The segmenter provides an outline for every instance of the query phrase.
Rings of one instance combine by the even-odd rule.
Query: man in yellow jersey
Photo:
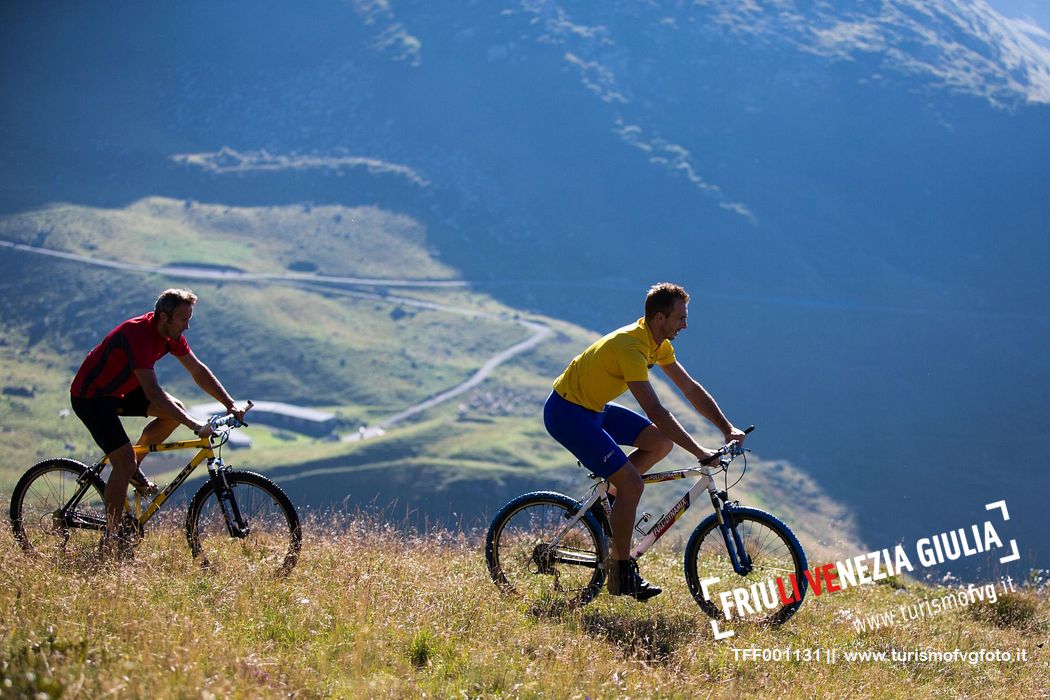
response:
[[[722,432],[725,441],[744,442],[746,435],[730,423],[710,394],[678,364],[671,342],[687,325],[688,292],[676,284],[663,283],[652,286],[645,299],[644,317],[601,338],[574,359],[554,383],[554,390],[545,404],[544,419],[547,431],[588,469],[610,480],[615,496],[610,521],[613,539],[608,579],[608,592],[645,601],[662,591],[642,578],[630,553],[636,511],[644,486],[641,475],[669,454],[675,443],[703,461],[715,455],[715,451],[699,445],[660,401],[649,380],[649,368],[657,364],[698,411]],[[647,417],[610,402],[629,388]],[[635,447],[628,457],[619,446],[628,445]]]

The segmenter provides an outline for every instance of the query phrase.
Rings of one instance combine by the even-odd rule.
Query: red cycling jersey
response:
[[[115,328],[88,354],[77,373],[71,385],[71,395],[80,398],[121,397],[141,386],[133,370],[153,368],[157,360],[169,352],[176,356],[183,356],[191,352],[185,337],[167,338],[158,333],[153,324],[154,312],[149,313],[124,321]]]

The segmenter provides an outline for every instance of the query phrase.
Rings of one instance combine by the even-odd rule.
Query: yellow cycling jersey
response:
[[[657,347],[643,317],[636,323],[616,330],[601,338],[572,360],[567,368],[554,382],[555,391],[569,401],[593,411],[602,411],[607,403],[627,390],[627,382],[648,380],[648,371],[654,364],[663,365],[673,364],[676,360],[673,348],[669,340],[665,340]]]

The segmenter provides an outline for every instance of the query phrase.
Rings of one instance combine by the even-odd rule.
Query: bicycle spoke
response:
[[[794,576],[801,581],[805,565],[805,557],[794,538],[782,523],[765,513],[752,509],[742,509],[733,515],[734,527],[742,545],[741,550],[737,552],[742,565],[751,560],[747,575],[740,575],[734,567],[721,531],[713,520],[695,532],[688,545],[686,557],[686,574],[694,597],[704,612],[715,617],[721,616],[722,612],[715,602],[724,591],[740,588],[771,594],[761,598],[761,604],[751,597],[751,604],[757,608],[750,614],[752,618],[778,624],[790,617],[798,607],[798,602],[783,603],[771,588],[777,579]],[[708,587],[706,599],[700,580],[719,578],[715,588]],[[736,541],[730,531],[730,542],[735,551]],[[770,601],[770,608],[765,608],[766,600]]]
[[[70,460],[59,459],[44,462],[29,470],[16,487],[12,500],[12,515],[16,538],[24,549],[42,554],[74,554],[93,551],[98,542],[100,527],[94,523],[105,524],[105,513],[100,484],[90,484],[75,508],[59,520],[57,513],[68,504],[68,499],[79,490],[78,479],[87,467]]]
[[[226,472],[240,521],[236,521],[232,502],[228,506],[229,524],[211,484],[192,505],[189,525],[191,550],[202,558],[202,564],[213,569],[236,570],[248,575],[269,575],[287,573],[295,563],[300,546],[298,516],[277,487],[262,476],[247,472]],[[231,534],[230,526],[236,529]]]
[[[569,607],[587,602],[599,591],[605,572],[600,566],[604,553],[603,544],[592,520],[581,518],[570,527],[566,528],[576,510],[576,504],[560,494],[528,494],[509,505],[496,517],[490,530],[486,549],[491,574],[501,589],[535,603],[543,601],[544,607]]]

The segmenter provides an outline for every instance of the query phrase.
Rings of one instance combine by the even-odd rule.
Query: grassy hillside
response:
[[[58,205],[1,220],[0,238],[18,242],[140,264],[205,263],[264,273],[302,271],[333,275],[356,275],[379,278],[447,279],[457,273],[434,259],[427,250],[424,226],[409,217],[371,207],[299,206],[252,208],[218,206],[154,197],[138,201],[125,208],[108,210]]]
[[[1046,697],[1047,661],[1045,647],[1050,611],[1045,593],[1027,589],[987,602],[874,631],[859,632],[853,621],[944,595],[946,591],[901,581],[810,598],[786,625],[776,630],[737,622],[732,640],[714,641],[708,619],[696,608],[681,578],[681,551],[661,550],[646,560],[646,574],[666,588],[664,594],[644,605],[603,595],[581,610],[539,616],[500,596],[487,575],[477,534],[443,530],[407,536],[369,516],[311,521],[300,564],[287,580],[240,580],[235,573],[204,574],[191,561],[180,529],[155,530],[140,546],[134,563],[109,568],[25,558],[9,538],[0,538],[0,556],[8,563],[6,584],[0,587],[0,697],[310,698],[527,697],[572,698],[825,697],[855,695],[862,688],[879,697],[978,697],[998,688],[1015,697]],[[1025,652],[1028,661],[883,661],[845,656],[928,650],[950,652]],[[836,662],[743,658],[736,649],[836,652]]]
[[[24,467],[47,456],[64,455],[90,461],[97,455],[89,436],[74,416],[59,417],[67,406],[68,384],[85,353],[117,322],[149,309],[158,291],[172,285],[192,287],[200,297],[188,337],[195,351],[237,397],[288,402],[332,410],[338,417],[337,435],[352,434],[465,381],[491,356],[531,336],[519,312],[467,287],[409,289],[290,280],[244,281],[187,279],[141,269],[131,271],[97,266],[94,262],[164,267],[175,264],[227,265],[249,273],[313,272],[342,276],[455,279],[455,271],[429,257],[424,227],[409,219],[373,208],[319,207],[234,208],[153,198],[114,211],[62,205],[0,220],[0,239],[88,257],[86,262],[0,247],[0,294],[6,300],[0,320],[0,425],[0,492],[8,492]],[[476,388],[393,426],[382,436],[357,443],[315,439],[252,424],[253,449],[224,453],[231,464],[270,471],[301,507],[324,510],[335,504],[379,504],[419,521],[481,523],[511,497],[525,490],[552,488],[581,494],[586,487],[584,473],[544,431],[540,413],[552,379],[596,334],[555,319],[528,316],[553,332],[532,350],[514,357]],[[791,523],[813,554],[854,543],[849,516],[787,462],[756,459],[739,493],[743,501],[771,509]],[[190,403],[207,400],[173,359],[164,358],[157,369],[165,388]],[[658,391],[686,424],[713,445],[719,441],[665,382]],[[642,506],[654,513],[679,496],[682,483],[652,488]],[[145,470],[164,482],[185,458],[149,458]],[[682,534],[707,511],[702,506],[688,513]],[[144,421],[128,419],[133,438]],[[683,452],[677,453],[673,464],[688,464]],[[762,452],[760,431],[752,442]]]
[[[553,377],[597,334],[556,319],[526,315],[467,287],[412,290],[294,280],[240,281],[193,280],[145,270],[127,271],[0,246],[0,436],[0,502],[26,465],[51,455],[93,459],[96,450],[79,421],[66,415],[69,381],[84,354],[112,324],[148,309],[159,288],[190,286],[201,296],[188,337],[195,350],[239,397],[321,407],[338,415],[337,435],[352,434],[464,381],[493,355],[531,336],[521,319],[543,324],[552,334],[532,350],[515,356],[472,390],[389,427],[384,435],[358,442],[320,439],[252,424],[253,448],[223,452],[229,464],[266,471],[284,487],[305,516],[305,542],[301,563],[287,581],[240,581],[228,574],[202,574],[190,559],[172,506],[140,547],[133,565],[103,570],[88,562],[56,562],[23,558],[10,537],[0,537],[9,580],[0,590],[0,696],[96,697],[103,695],[194,697],[450,697],[684,697],[790,693],[803,697],[866,686],[886,696],[910,695],[918,685],[935,694],[966,695],[1006,683],[1029,697],[1045,691],[1045,661],[1037,654],[1048,624],[1046,599],[1027,590],[985,606],[872,632],[857,632],[854,621],[942,593],[919,585],[865,587],[809,600],[784,630],[738,625],[734,644],[716,642],[682,582],[681,550],[693,524],[708,511],[702,503],[647,557],[645,573],[667,588],[665,595],[645,606],[602,597],[583,610],[540,619],[497,595],[482,564],[481,533],[488,516],[513,495],[540,487],[581,494],[585,475],[544,431],[539,413]],[[371,208],[351,244],[330,223],[354,218],[356,209],[295,207],[249,210],[150,200],[115,211],[67,207],[0,220],[4,240],[38,245],[116,263],[233,265],[246,272],[322,272],[332,275],[455,279],[456,273],[429,257],[424,230],[412,221]],[[812,563],[859,551],[850,514],[764,442],[759,427],[747,477],[732,495],[781,515],[803,540]],[[1033,663],[772,663],[736,658],[732,646],[858,651],[946,647],[1029,650]],[[170,357],[157,365],[164,385],[191,404],[205,399]],[[666,382],[656,388],[675,413],[710,445],[718,441]],[[642,507],[655,513],[681,492],[682,481],[648,489]],[[152,456],[145,468],[163,483],[180,464],[180,458]],[[689,463],[679,450],[669,464]],[[143,421],[128,420],[132,435]]]

